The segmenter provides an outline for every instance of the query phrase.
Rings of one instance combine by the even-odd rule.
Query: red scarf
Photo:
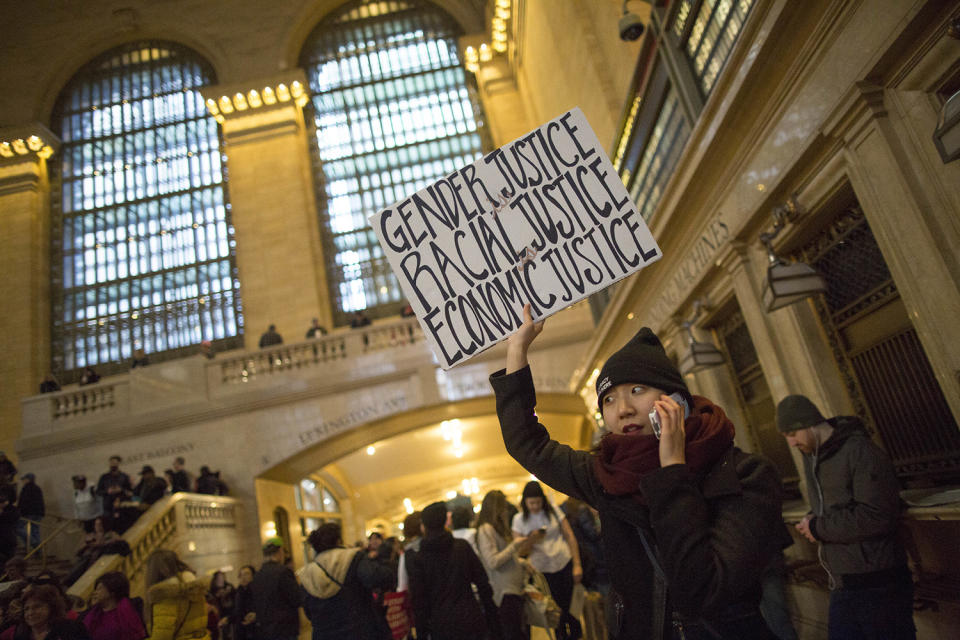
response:
[[[659,451],[659,440],[653,435],[625,435],[609,433],[601,439],[599,453],[594,459],[595,472],[605,490],[612,495],[632,495],[638,502],[644,502],[640,489],[640,482],[643,477],[660,468]],[[722,408],[703,397],[693,395],[694,407],[692,414],[684,421],[686,465],[696,474],[712,466],[732,445],[735,429]]]

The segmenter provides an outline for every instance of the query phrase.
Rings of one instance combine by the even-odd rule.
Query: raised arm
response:
[[[524,307],[524,323],[516,333],[509,338],[505,369],[493,374],[490,379],[496,395],[497,411],[507,452],[536,477],[555,489],[594,505],[603,492],[593,473],[592,454],[576,450],[552,440],[544,426],[538,422],[535,412],[536,398],[532,377],[527,361],[527,352],[532,341],[543,330],[543,323],[533,323],[529,305]]]

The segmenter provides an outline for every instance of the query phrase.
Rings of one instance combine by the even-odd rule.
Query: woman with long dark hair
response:
[[[515,536],[538,536],[534,541],[528,560],[532,566],[543,574],[550,588],[551,594],[561,610],[561,618],[556,629],[558,640],[577,640],[583,635],[579,621],[569,613],[574,585],[582,581],[582,568],[577,541],[564,514],[553,506],[547,498],[539,482],[534,480],[527,483],[522,493],[521,512],[514,515],[511,526]]]
[[[505,495],[498,489],[484,495],[478,516],[476,542],[480,558],[488,575],[493,592],[493,600],[497,606],[504,640],[528,640],[529,628],[524,624],[523,617],[524,587],[526,571],[521,556],[530,552],[534,542],[543,537],[539,532],[529,537],[514,536],[510,526],[511,510]]]
[[[788,544],[781,514],[781,484],[773,464],[762,457],[744,453],[733,445],[734,427],[722,409],[707,398],[693,396],[655,334],[645,327],[607,360],[596,379],[598,401],[607,430],[596,451],[579,451],[552,440],[535,414],[536,396],[526,352],[544,326],[534,322],[527,304],[521,328],[509,338],[505,369],[491,375],[502,433],[508,452],[525,468],[554,489],[592,505],[600,514],[602,543],[616,599],[609,631],[614,638],[773,639],[759,612],[762,572],[776,553]]]

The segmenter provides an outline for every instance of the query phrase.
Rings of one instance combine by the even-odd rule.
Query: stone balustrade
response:
[[[177,552],[178,556],[202,575],[212,569],[232,563],[238,566],[243,555],[243,542],[240,522],[242,515],[241,503],[234,498],[187,493],[178,493],[166,497],[151,506],[123,536],[132,551],[128,556],[110,555],[100,557],[68,591],[72,595],[88,599],[98,576],[109,571],[123,571],[130,581],[132,594],[143,594],[147,559],[156,549],[171,549]],[[203,537],[192,537],[199,533]]]
[[[121,375],[108,377],[95,384],[80,387],[72,385],[61,391],[29,397],[22,401],[24,437],[38,436],[67,429],[87,427],[107,420],[184,403],[188,399],[222,398],[242,391],[246,383],[272,381],[279,384],[293,372],[320,375],[345,365],[347,359],[375,353],[389,358],[388,351],[415,345],[429,359],[429,350],[415,317],[375,324],[361,329],[341,329],[316,339],[251,351],[240,350],[219,354],[212,360],[194,357],[156,364]],[[130,397],[137,398],[136,406],[131,406]]]

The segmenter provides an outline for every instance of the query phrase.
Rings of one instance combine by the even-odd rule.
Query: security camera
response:
[[[635,41],[641,37],[645,28],[641,19],[637,14],[630,12],[625,12],[618,22],[620,39],[624,41]]]

